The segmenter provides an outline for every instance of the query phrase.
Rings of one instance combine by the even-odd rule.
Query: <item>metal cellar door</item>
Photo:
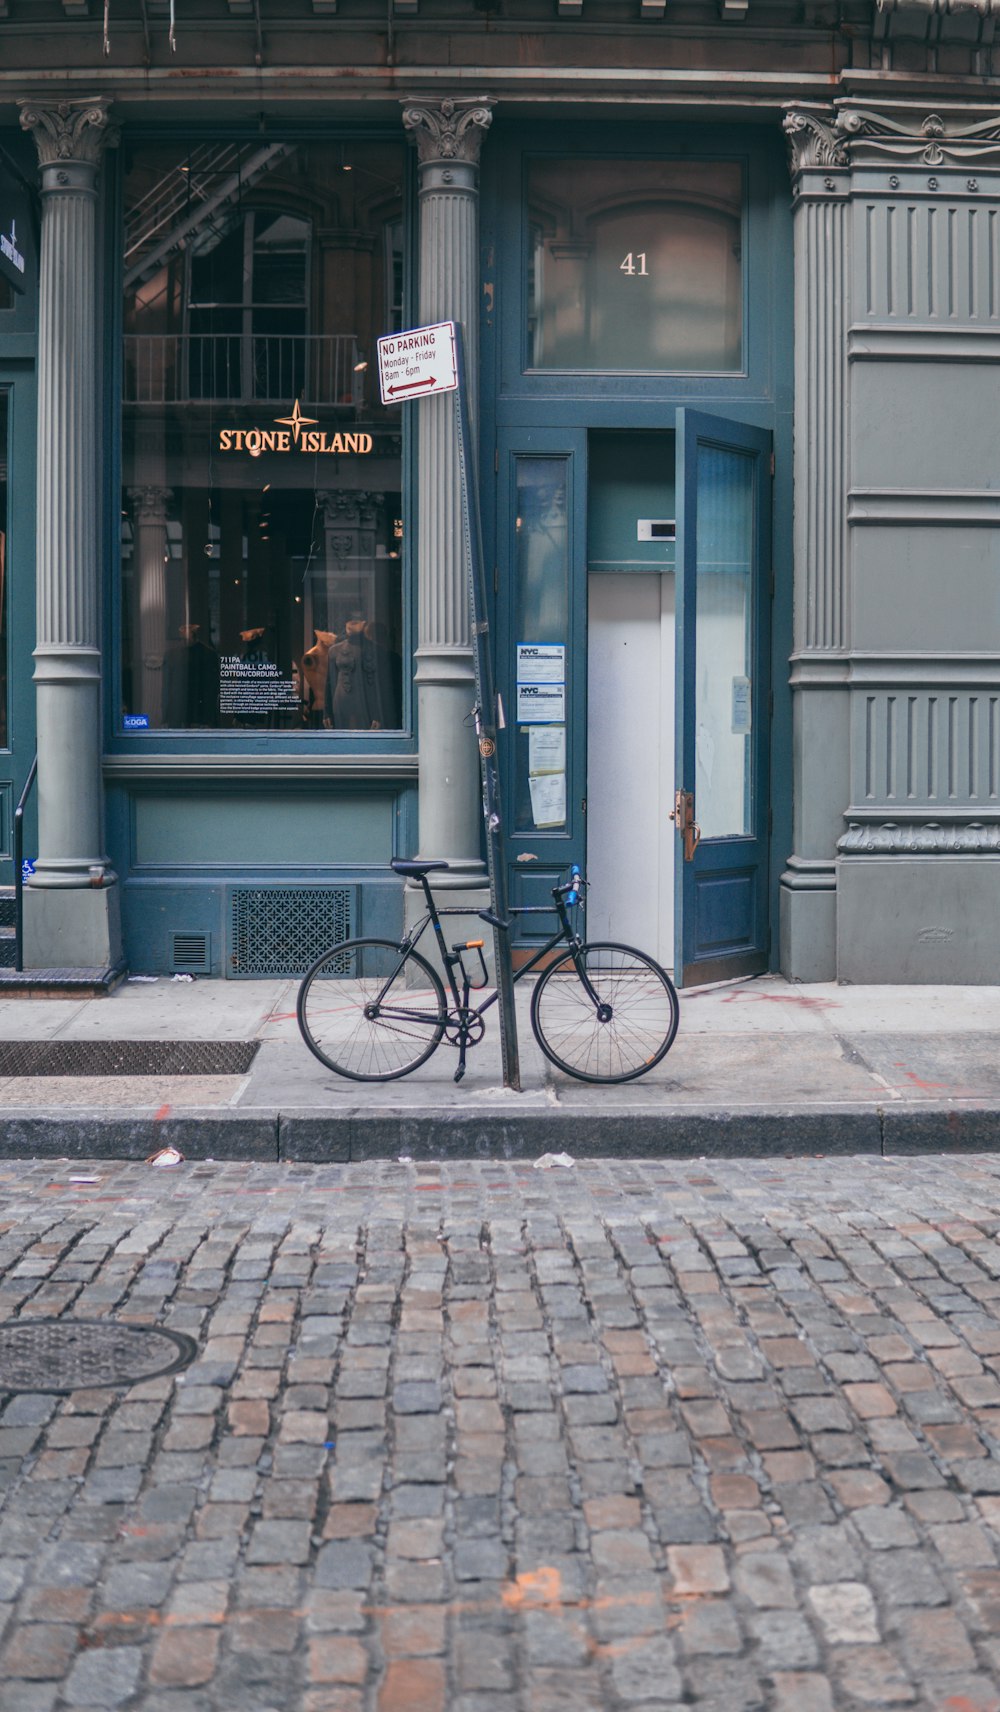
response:
[[[676,790],[672,813],[677,841],[675,873],[675,971],[681,987],[760,973],[768,966],[768,733],[769,715],[768,648],[770,575],[771,433],[701,412],[682,409],[677,414]]]

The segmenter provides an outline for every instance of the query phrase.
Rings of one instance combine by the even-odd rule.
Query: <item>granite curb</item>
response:
[[[344,1163],[393,1159],[534,1159],[546,1152],[566,1152],[575,1157],[745,1157],[1000,1151],[1000,1104],[987,1106],[795,1107],[766,1110],[739,1107],[587,1110],[499,1112],[493,1107],[350,1110],[333,1114],[288,1110],[249,1113],[189,1110],[160,1118],[58,1109],[0,1117],[0,1157],[141,1159],[170,1144],[192,1159]]]

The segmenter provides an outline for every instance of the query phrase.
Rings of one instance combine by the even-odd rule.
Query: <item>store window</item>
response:
[[[8,509],[8,441],[9,397],[7,389],[0,388],[0,748],[7,748],[9,744],[8,707],[8,581],[7,577]]]
[[[527,288],[528,369],[653,372],[733,372],[742,368],[742,300],[741,239],[744,175],[738,161],[614,160],[538,157],[527,162],[528,275]]]
[[[217,142],[192,148],[138,147],[125,162],[122,558],[123,610],[121,715],[123,729],[360,733],[400,730],[403,691],[401,410],[379,403],[375,340],[400,325],[402,311],[404,146],[386,142],[333,145]]]

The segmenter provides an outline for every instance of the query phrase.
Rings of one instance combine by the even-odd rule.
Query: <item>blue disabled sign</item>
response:
[[[35,860],[24,858],[21,867],[22,882],[26,884],[35,871]]]

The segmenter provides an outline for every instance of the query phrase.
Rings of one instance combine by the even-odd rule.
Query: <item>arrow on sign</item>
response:
[[[398,385],[391,385],[386,389],[390,395],[405,391],[415,391],[421,388],[435,387],[438,383],[435,377],[429,377],[410,383],[405,383]]]

